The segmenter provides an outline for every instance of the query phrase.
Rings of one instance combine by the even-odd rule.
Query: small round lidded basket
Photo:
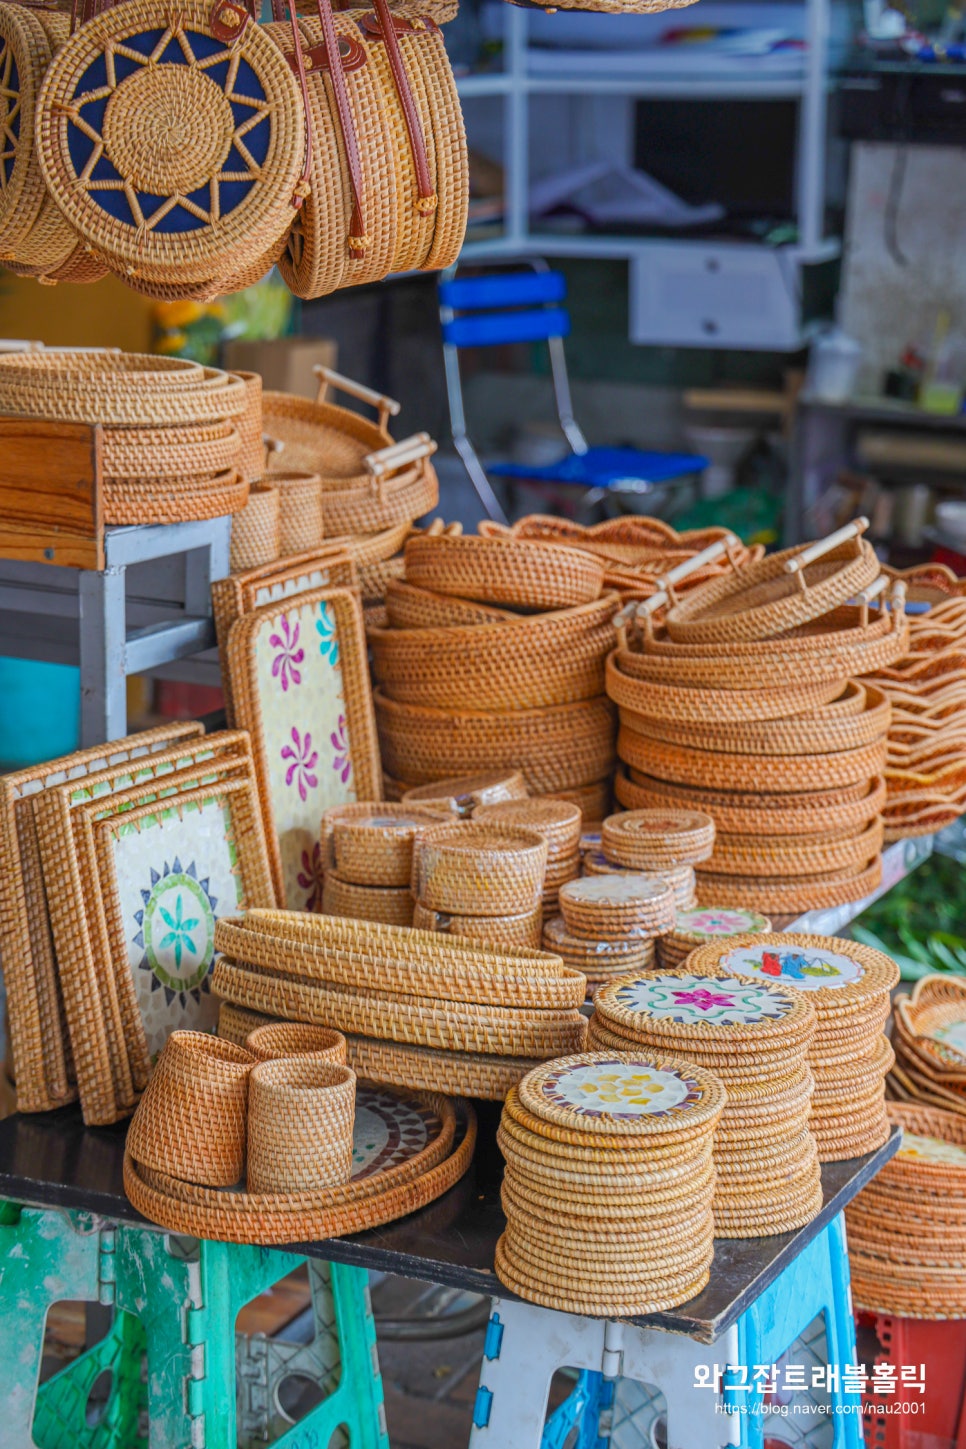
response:
[[[310,1192],[348,1182],[351,1174],[356,1081],[355,1074],[346,1066],[306,1055],[261,1062],[252,1069],[248,1124],[248,1191],[260,1193]]]

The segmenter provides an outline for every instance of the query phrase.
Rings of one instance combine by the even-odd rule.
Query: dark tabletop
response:
[[[489,1295],[509,1296],[493,1272],[494,1247],[505,1223],[498,1199],[503,1161],[494,1141],[500,1106],[480,1103],[480,1141],[473,1166],[465,1178],[435,1203],[393,1224],[348,1237],[297,1246],[304,1254]],[[0,1122],[0,1196],[28,1203],[81,1209],[133,1224],[144,1221],[128,1202],[122,1187],[122,1161],[126,1123],[107,1129],[84,1128],[78,1109],[33,1116],[17,1114]],[[744,1240],[717,1239],[710,1283],[696,1298],[674,1310],[634,1321],[713,1343],[896,1152],[899,1141],[898,1129],[884,1147],[869,1156],[823,1166],[824,1205],[818,1216],[801,1232]]]

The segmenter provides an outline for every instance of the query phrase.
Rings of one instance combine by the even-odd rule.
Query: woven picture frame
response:
[[[48,902],[37,836],[35,809],[47,791],[69,780],[78,780],[113,765],[144,758],[203,733],[203,727],[194,721],[173,723],[0,777],[0,955],[2,959],[19,1111],[30,1112],[52,1110],[76,1099],[72,1057],[58,981],[55,950],[48,920]]]
[[[249,730],[279,901],[291,909],[317,908],[320,892],[319,826],[322,812],[334,804],[381,799],[382,779],[361,606],[357,596],[347,590],[315,590],[253,611],[233,623],[223,668],[230,685],[238,724]]]

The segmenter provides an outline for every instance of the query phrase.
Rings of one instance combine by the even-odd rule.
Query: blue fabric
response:
[[[85,101],[83,96],[93,94],[107,85],[106,64],[103,55],[97,57],[80,78],[74,93],[85,122],[96,131],[101,131],[107,99]],[[122,190],[88,192],[90,200],[117,221],[134,228],[137,221]],[[185,234],[204,229],[208,224],[179,205],[171,209],[153,228],[159,234]],[[256,101],[265,101],[265,90],[250,63],[240,61],[232,95]],[[271,140],[271,121],[267,116],[244,135],[244,144],[257,165],[265,163]],[[95,143],[74,124],[68,128],[68,149],[72,165],[78,175],[87,166]],[[253,179],[220,184],[219,207],[221,215],[228,216],[252,191]],[[225,51],[225,44],[202,32],[191,30],[188,44],[197,59],[205,59]],[[126,37],[123,44],[144,57],[152,54],[165,32],[157,28]],[[159,59],[159,64],[184,65],[188,63],[179,43],[172,38]],[[120,181],[119,174],[107,157],[100,158],[91,177],[97,181]],[[141,193],[138,201],[146,218],[162,207],[168,198]],[[135,61],[119,55],[115,59],[115,73],[119,82],[142,67]],[[252,118],[252,108],[239,99],[229,101],[236,124],[240,126]],[[223,91],[228,77],[228,60],[209,68],[206,73]],[[248,171],[248,164],[233,146],[226,162],[226,170]],[[204,210],[211,210],[212,199],[207,185],[195,191],[190,199]]]
[[[557,308],[543,308],[530,311],[487,313],[458,317],[442,326],[444,342],[455,347],[480,347],[525,342],[545,341],[550,338],[568,336],[570,331],[570,320],[567,311]]]
[[[562,302],[566,295],[566,280],[560,272],[541,273],[528,270],[521,272],[497,274],[473,278],[444,281],[439,285],[439,295],[442,304],[455,310],[502,309],[510,307],[530,307]]]
[[[595,446],[582,455],[569,454],[556,463],[539,467],[530,467],[511,463],[488,465],[488,472],[498,476],[571,484],[588,488],[609,488],[629,480],[654,485],[675,480],[704,470],[709,464],[704,456]]]

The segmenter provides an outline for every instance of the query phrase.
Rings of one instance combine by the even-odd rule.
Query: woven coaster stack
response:
[[[667,1051],[717,1074],[727,1090],[727,1103],[714,1137],[714,1159],[717,1176],[714,1205],[716,1235],[726,1237],[763,1236],[803,1228],[823,1205],[816,1143],[809,1129],[812,1080],[807,1057],[816,1024],[815,1012],[801,995],[756,981],[705,977],[684,972],[618,981],[597,993],[587,1042],[596,1049]]]
[[[496,1273],[505,1286],[529,1301],[576,1314],[625,1315],[658,1312],[688,1301],[707,1284],[713,1253],[712,1201],[715,1178],[711,1141],[725,1102],[724,1088],[715,1076],[683,1060],[631,1050],[627,1054],[602,1051],[567,1057],[532,1071],[508,1094],[497,1139],[507,1163],[501,1196],[508,1225],[496,1248]]]
[[[689,910],[695,905],[695,864],[710,857],[716,830],[710,816],[698,812],[659,810],[636,810],[610,816],[601,824],[601,850],[588,853],[583,859],[584,874],[624,873],[643,873],[665,880],[673,889],[678,910]]]
[[[512,825],[534,830],[547,840],[548,855],[543,894],[544,914],[556,914],[560,886],[581,874],[581,862],[579,850],[583,817],[578,806],[550,799],[532,799],[480,806],[473,815],[477,822]]]
[[[891,1094],[902,1099],[924,1103],[966,1116],[966,980],[934,973],[917,981],[909,997],[899,996],[895,1002],[892,1039],[896,1059],[889,1081]]]
[[[765,917],[751,910],[706,907],[677,912],[674,929],[657,942],[657,958],[662,969],[673,969],[681,965],[693,951],[709,943],[740,935],[763,934],[771,931],[771,922]]]
[[[408,789],[402,797],[403,803],[432,810],[441,817],[471,818],[478,806],[529,799],[527,786],[519,771],[503,770],[494,772],[459,776]]]
[[[677,908],[673,889],[665,880],[640,874],[612,873],[586,876],[566,883],[559,889],[560,916],[551,918],[544,927],[543,947],[557,953],[570,965],[586,973],[589,995],[601,985],[627,973],[647,969],[654,961],[654,942],[672,926]]]
[[[413,900],[410,887],[414,842],[420,831],[439,823],[435,814],[399,805],[353,804],[333,807],[322,814],[321,843],[324,876],[322,910],[327,914],[398,925],[413,925]]]
[[[644,630],[634,635],[624,622],[618,630],[619,647],[607,662],[607,691],[619,709],[617,800],[627,808],[693,808],[709,813],[717,829],[713,854],[696,870],[699,903],[792,914],[861,899],[881,880],[883,782],[891,708],[881,691],[850,681],[851,676],[886,666],[906,649],[908,637],[901,585],[894,586],[888,607],[869,608],[882,589],[878,560],[862,536],[863,520],[820,544],[778,553],[720,576],[678,598],[672,590],[644,604]],[[663,600],[668,604],[662,624],[651,617]]]
[[[966,1125],[960,1116],[931,1106],[888,1104],[889,1123],[903,1128],[903,1140],[897,1154],[846,1208],[853,1301],[858,1309],[898,1316],[934,1320],[966,1318]]]
[[[156,524],[214,518],[243,509],[250,486],[237,469],[241,443],[234,421],[245,409],[245,385],[235,376],[182,359],[126,353],[49,350],[0,355],[0,413],[10,416],[102,426],[102,499],[105,524]]]
[[[806,993],[819,1022],[808,1053],[815,1082],[810,1127],[818,1143],[820,1160],[826,1162],[862,1156],[881,1147],[889,1135],[884,1096],[885,1077],[895,1057],[882,1032],[890,1011],[890,992],[900,979],[897,965],[884,954],[848,940],[791,933],[776,933],[766,936],[746,936],[701,947],[689,957],[685,966],[696,975],[749,977]]]
[[[441,930],[491,944],[539,947],[543,920],[542,896],[548,848],[546,838],[534,830],[511,825],[479,823],[475,820],[437,822],[414,841],[412,891],[416,906],[413,924],[422,929]]]
[[[602,592],[603,567],[586,553],[503,537],[435,535],[409,539],[405,552],[405,577],[387,590],[385,612],[369,626],[380,744],[386,771],[404,790],[463,772],[519,769],[531,794],[565,798],[580,805],[586,819],[606,806],[614,760],[614,712],[604,693],[604,659],[615,641],[611,621],[619,600]]]
[[[886,771],[886,803],[883,811],[887,840],[932,833],[956,821],[966,808],[966,771],[963,766],[963,751],[966,740],[966,693],[962,688],[966,635],[966,586],[946,566],[932,563],[899,574],[912,605],[908,650],[902,657],[871,675],[866,682],[882,691],[892,705]]]
[[[531,949],[491,946],[480,941],[419,930],[306,913],[257,910],[219,926],[216,943],[222,954],[215,966],[213,986],[224,1002],[264,1017],[327,1026],[347,1034],[349,1066],[373,1080],[498,1100],[536,1063],[582,1048],[587,1026],[578,1008],[584,1000],[584,979],[555,956]]]

